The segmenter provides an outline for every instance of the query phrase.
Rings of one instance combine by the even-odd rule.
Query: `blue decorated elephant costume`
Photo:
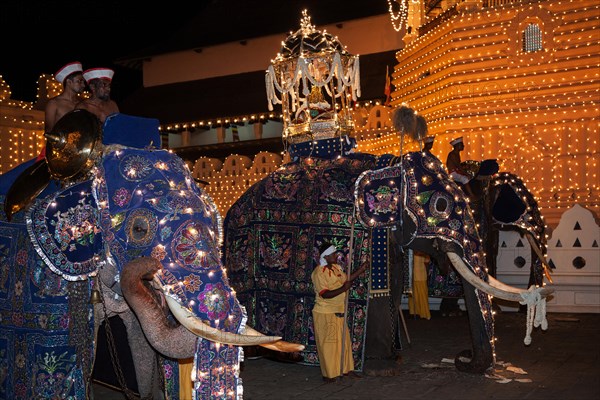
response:
[[[7,223],[4,214],[0,223],[0,258],[1,300],[2,314],[0,324],[0,399],[62,398],[79,399],[85,397],[90,388],[87,377],[91,375],[93,355],[93,309],[89,301],[91,289],[88,281],[69,281],[50,270],[36,252],[28,233],[23,211],[14,217],[12,223]],[[5,185],[14,174],[2,174],[2,193],[8,189]],[[47,194],[59,189],[51,184],[47,189]]]
[[[2,361],[2,398],[87,398],[94,350],[94,313],[88,301],[92,289],[102,291],[104,311],[116,303],[129,310],[139,329],[128,331],[141,395],[157,398],[179,398],[179,379],[192,380],[192,398],[242,398],[239,363],[243,353],[240,346],[261,344],[278,350],[297,351],[303,348],[258,333],[246,325],[246,314],[228,283],[220,258],[220,217],[210,198],[197,186],[184,162],[171,152],[150,147],[159,141],[158,130],[149,128],[146,120],[118,114],[113,121],[127,130],[104,127],[103,145],[90,173],[59,188],[49,186],[25,209],[14,214],[14,222],[2,222],[2,272],[5,295],[0,303],[5,314],[0,325]],[[177,359],[194,359],[191,376],[179,376]],[[52,139],[69,145],[74,132],[62,133]],[[62,118],[87,119],[85,110],[77,110]],[[145,369],[146,378],[140,378],[138,368]],[[50,155],[48,165],[61,160]],[[153,367],[159,359],[160,368]]]

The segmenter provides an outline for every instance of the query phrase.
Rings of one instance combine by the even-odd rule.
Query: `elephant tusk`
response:
[[[220,343],[241,346],[251,346],[267,344],[279,341],[282,337],[274,336],[261,336],[237,334],[223,331],[212,327],[204,322],[193,314],[190,310],[184,307],[176,300],[165,293],[165,298],[170,309],[177,321],[195,335],[208,340]]]
[[[491,286],[503,291],[516,294],[519,296],[519,302],[523,302],[523,298],[522,294],[528,294],[529,290],[513,287],[506,284],[496,279],[491,276],[488,276],[489,282]],[[539,290],[541,297],[546,297],[554,292],[554,288],[544,287]]]
[[[542,254],[541,250],[535,241],[531,233],[525,233],[525,237],[526,236],[531,247],[539,258],[542,264],[543,270],[544,270],[544,274],[550,283],[553,283],[553,281],[550,274],[550,269],[547,262],[546,257]]]
[[[294,352],[299,352],[304,350],[305,346],[301,344],[293,343],[280,340],[272,343],[261,344],[261,346],[276,351],[289,353]],[[263,334],[250,327],[246,325],[245,329],[242,334],[253,336],[263,336]]]
[[[522,302],[524,298],[520,295],[529,292],[525,289],[516,288],[505,284],[488,275],[489,283],[487,283],[477,276],[469,269],[460,256],[459,257],[456,253],[448,252],[447,255],[452,264],[460,275],[472,285],[478,289],[495,297],[509,301],[518,302]],[[545,297],[554,292],[554,289],[545,287],[540,290],[540,296]]]

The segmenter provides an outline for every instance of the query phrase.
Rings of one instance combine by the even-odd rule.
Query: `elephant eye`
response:
[[[154,239],[156,234],[158,223],[157,216],[150,210],[141,208],[132,211],[126,221],[125,226],[126,237],[130,245],[136,247],[144,247],[150,245]]]
[[[134,240],[138,241],[145,237],[148,231],[148,225],[146,220],[142,218],[136,218],[133,224],[131,232]]]
[[[441,219],[447,219],[450,215],[454,206],[454,202],[448,193],[438,191],[433,194],[430,200],[429,209],[433,217]]]
[[[435,202],[436,211],[441,212],[447,211],[448,205],[445,199],[443,198],[439,198],[438,201]]]

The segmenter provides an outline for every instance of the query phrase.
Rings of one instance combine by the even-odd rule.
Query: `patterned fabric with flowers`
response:
[[[353,222],[353,184],[361,172],[374,166],[375,157],[353,154],[338,158],[332,149],[340,150],[339,138],[319,143],[310,157],[298,157],[296,161],[286,164],[252,187],[231,207],[225,219],[225,261],[232,286],[236,289],[237,297],[247,310],[250,324],[260,331],[268,334],[281,336],[288,341],[304,344],[303,363],[310,365],[318,364],[315,341],[312,335],[312,308],[315,301],[310,275],[319,261],[318,248],[323,242],[334,243],[340,251],[340,265],[348,267],[348,257],[352,256],[352,268],[356,268],[370,256],[372,240],[368,230]],[[363,277],[350,292],[349,303],[348,324],[351,328],[355,364],[359,370],[363,366],[365,330],[369,288]]]
[[[68,281],[48,268],[34,247],[22,216],[9,223],[0,217],[0,376],[2,380],[0,387],[0,398],[22,400],[38,398],[51,399],[79,399],[88,397],[86,379],[91,373],[93,327],[91,304],[80,299],[88,299],[90,294],[89,281]],[[43,210],[45,200],[37,200],[32,207]],[[0,206],[4,201],[4,196],[0,196]]]
[[[27,223],[31,239],[40,256],[51,270],[70,281],[86,279],[96,273],[98,263],[102,258],[102,234],[99,228],[97,207],[92,194],[90,181],[86,181],[67,188],[48,197],[32,206],[27,216]]]

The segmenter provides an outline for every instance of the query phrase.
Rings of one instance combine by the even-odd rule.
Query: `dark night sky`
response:
[[[38,77],[43,73],[53,73],[66,62],[81,61],[84,69],[95,67],[112,67],[116,72],[113,82],[113,97],[117,102],[141,85],[141,72],[117,66],[112,63],[117,58],[129,55],[162,41],[201,11],[208,0],[171,0],[159,2],[160,7],[150,7],[151,2],[106,0],[102,1],[71,0],[51,1],[6,0],[0,8],[0,75],[10,85],[13,99],[35,101]]]
[[[187,49],[227,41],[285,32],[297,29],[302,9],[308,9],[316,25],[340,21],[387,12],[387,2],[383,0],[372,1],[358,0],[174,0],[160,1],[156,7],[149,1],[99,0],[3,0],[0,9],[0,74],[10,86],[13,100],[35,101],[38,77],[44,73],[52,74],[64,64],[74,61],[81,61],[84,69],[96,67],[109,67],[115,70],[112,87],[111,96],[118,104],[142,85],[142,72],[113,64],[116,59],[142,54],[148,55],[147,49]]]

